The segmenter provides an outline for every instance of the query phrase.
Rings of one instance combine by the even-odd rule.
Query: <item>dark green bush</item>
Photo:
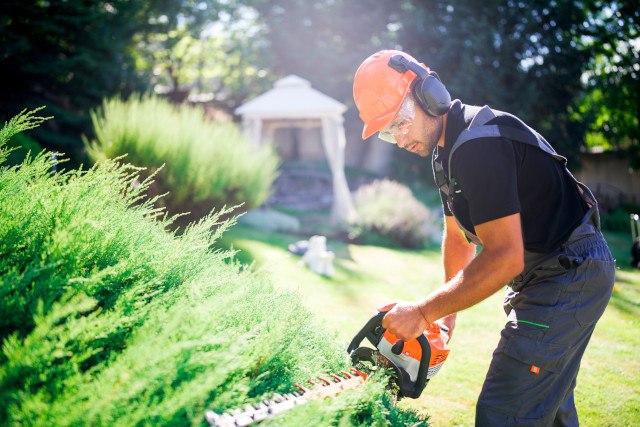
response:
[[[219,222],[220,212],[191,225],[180,236],[166,230],[171,223],[150,201],[140,202],[150,181],[139,182],[138,169],[108,159],[85,171],[51,172],[52,155],[45,152],[14,167],[3,166],[8,153],[1,147],[13,133],[37,125],[38,119],[28,115],[20,117],[0,131],[0,347],[0,425],[203,425],[205,409],[221,410],[262,399],[274,392],[286,392],[315,374],[347,367],[344,352],[312,318],[297,296],[275,290],[266,276],[244,269],[232,261],[233,252],[214,250],[212,244],[233,221]],[[381,386],[384,376],[375,382],[335,401],[330,410],[319,404],[274,420],[292,425],[389,425],[397,419],[420,423],[417,415],[394,408]],[[321,419],[313,411],[322,411]]]
[[[440,235],[441,226],[433,213],[415,198],[408,187],[397,182],[384,179],[375,181],[358,189],[354,198],[356,214],[350,225],[351,235],[371,244],[387,244],[392,243],[409,248],[422,248],[429,239],[434,239]]]
[[[629,204],[624,204],[608,212],[601,212],[601,222],[602,228],[609,231],[630,232],[631,228],[630,223],[630,214],[640,214],[640,207]]]

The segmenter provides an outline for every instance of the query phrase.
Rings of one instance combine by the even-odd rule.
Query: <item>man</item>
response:
[[[439,319],[453,329],[457,312],[477,304],[509,283],[504,305],[507,319],[476,406],[476,426],[526,425],[531,426],[579,425],[573,397],[580,361],[595,326],[611,296],[615,273],[614,261],[599,228],[599,218],[595,199],[587,187],[575,180],[566,167],[566,159],[556,153],[542,136],[512,115],[485,107],[467,106],[458,100],[452,101],[437,75],[406,53],[390,50],[376,53],[365,60],[357,70],[354,80],[354,98],[364,124],[363,140],[377,133],[380,138],[423,157],[433,153],[434,176],[441,191],[445,221],[442,249],[446,283],[420,301],[398,304],[384,317],[383,326],[403,340],[415,339],[431,323]],[[483,249],[476,255],[476,245]]]

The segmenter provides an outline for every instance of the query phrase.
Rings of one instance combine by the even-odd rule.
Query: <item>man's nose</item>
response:
[[[409,140],[406,135],[396,135],[396,142],[397,144],[400,148],[405,149],[408,147],[410,141]]]

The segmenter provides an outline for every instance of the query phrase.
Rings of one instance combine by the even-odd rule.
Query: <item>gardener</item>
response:
[[[578,425],[573,393],[580,362],[595,326],[610,298],[614,280],[614,261],[600,230],[597,203],[589,189],[577,181],[566,168],[566,159],[556,153],[543,137],[513,115],[488,108],[466,105],[457,100],[453,102],[436,74],[404,52],[390,50],[376,53],[365,60],[357,70],[354,81],[354,98],[364,125],[363,140],[378,132],[378,137],[422,157],[433,153],[432,163],[435,180],[440,189],[445,219],[443,242],[443,259],[446,283],[420,301],[398,304],[384,317],[383,326],[406,341],[419,336],[428,324],[439,319],[453,329],[456,312],[473,306],[508,284],[504,307],[507,314],[507,322],[489,368],[476,408],[476,426],[525,425],[529,426]],[[476,255],[476,245],[482,245],[482,251]]]

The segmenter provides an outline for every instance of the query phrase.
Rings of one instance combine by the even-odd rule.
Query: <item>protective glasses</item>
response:
[[[415,104],[411,96],[407,96],[403,102],[400,109],[395,117],[390,124],[378,132],[378,138],[382,140],[393,144],[397,144],[397,138],[408,134],[415,118]]]

